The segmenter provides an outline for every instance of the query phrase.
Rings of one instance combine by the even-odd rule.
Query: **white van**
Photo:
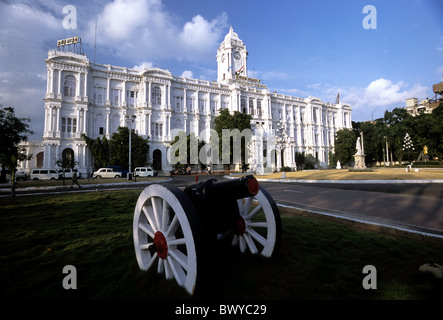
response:
[[[54,169],[33,169],[30,176],[30,180],[56,180],[60,178],[60,174]]]
[[[153,170],[151,167],[136,167],[134,171],[134,176],[137,177],[144,177],[153,176],[151,177],[157,176],[158,172]]]

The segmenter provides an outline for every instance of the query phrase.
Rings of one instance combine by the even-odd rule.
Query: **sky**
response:
[[[435,97],[431,86],[443,80],[443,0],[312,0],[308,1],[280,0],[230,0],[218,1],[196,0],[82,0],[76,1],[24,0],[14,1],[0,0],[0,105],[14,107],[17,116],[31,118],[31,129],[35,132],[29,140],[41,140],[44,123],[44,99],[46,88],[46,60],[49,50],[56,49],[57,40],[75,36],[81,37],[84,51],[91,62],[132,68],[155,67],[169,70],[173,75],[212,81],[217,79],[216,51],[231,26],[248,49],[248,76],[261,79],[270,91],[304,98],[312,96],[334,103],[339,92],[340,102],[352,105],[352,121],[365,121],[383,117],[385,111],[405,106],[405,99],[413,97],[422,99]]]

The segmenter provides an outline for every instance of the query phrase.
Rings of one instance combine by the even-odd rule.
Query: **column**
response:
[[[80,71],[77,75],[76,80],[76,97],[80,97],[80,86],[81,82],[80,81],[81,74]]]
[[[126,106],[126,80],[123,80],[122,99],[123,97],[122,102],[122,106]]]
[[[168,139],[169,141],[170,131],[170,123],[171,117],[169,114],[167,117],[167,133]]]
[[[106,99],[105,104],[110,104],[110,78],[107,79],[107,84]]]
[[[87,110],[85,107],[83,110],[83,132],[86,133],[87,133],[87,120],[86,122],[87,114]]]
[[[58,78],[59,76],[58,81],[58,87],[57,94],[60,95],[61,95],[62,79],[62,72],[61,68],[58,72],[59,75]]]
[[[82,147],[82,164],[80,166],[86,167],[86,145],[83,144]]]
[[[49,94],[50,92],[50,83],[51,81],[50,68],[47,68],[47,92],[45,93]]]
[[[187,112],[187,92],[186,88],[182,89],[184,90],[184,102],[183,109],[183,113]],[[186,123],[185,125],[185,132],[186,130]]]
[[[53,92],[54,90],[54,70],[52,67],[50,70],[50,93],[55,93]]]
[[[58,107],[60,106],[56,107],[56,132],[60,133],[60,107]]]
[[[152,107],[152,92],[151,94],[152,87],[152,83],[150,82],[148,82],[148,107]]]
[[[148,130],[147,135],[150,136],[151,136],[151,114],[147,114],[148,119],[148,123],[147,124]]]
[[[88,98],[88,73],[85,73],[85,83],[84,81],[85,89],[85,97]]]

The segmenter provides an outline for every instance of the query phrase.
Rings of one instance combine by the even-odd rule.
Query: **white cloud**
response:
[[[132,69],[138,70],[139,71],[143,71],[149,69],[153,67],[153,64],[150,62],[142,62],[141,64],[137,65],[135,65]]]
[[[373,81],[365,88],[357,87],[328,89],[330,93],[336,92],[340,92],[340,100],[341,102],[350,104],[353,110],[353,118],[357,121],[370,120],[372,117],[377,118],[382,117],[386,110],[391,110],[394,108],[400,108],[405,106],[405,100],[412,97],[421,98],[426,98],[429,88],[419,84],[410,85],[402,81],[395,83],[388,79],[380,78]]]
[[[339,87],[321,83],[315,83],[307,86],[308,90],[292,89],[277,89],[277,91],[295,95],[302,97],[312,96],[316,96],[327,102],[335,102],[338,92],[340,95],[340,102],[348,104],[352,107],[352,116],[355,121],[360,121],[369,120],[382,117],[385,111],[398,107],[404,107],[406,98],[414,97],[421,99],[426,98],[430,88],[419,84],[410,85],[402,81],[396,83],[388,79],[380,78],[370,82],[366,87]]]
[[[193,76],[193,72],[188,70],[185,70],[181,75],[181,77],[188,78],[192,78],[190,79],[194,78]]]
[[[103,50],[110,50],[119,56],[131,61],[137,61],[147,57],[153,61],[169,59],[197,61],[201,59],[211,59],[227,26],[227,16],[224,12],[210,21],[199,15],[194,16],[191,21],[185,23],[182,28],[174,19],[172,15],[167,11],[160,0],[115,0],[111,3],[107,4],[97,17],[97,48]],[[95,35],[95,19],[90,19],[85,40],[90,44],[94,43]]]

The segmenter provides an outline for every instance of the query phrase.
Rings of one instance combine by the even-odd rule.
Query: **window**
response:
[[[119,89],[112,89],[111,95],[112,103],[113,105],[120,106],[121,102],[121,90]]]
[[[102,135],[104,134],[104,127],[100,127],[99,130],[99,134]]]
[[[258,116],[262,116],[262,111],[261,100],[257,100],[257,114]]]
[[[153,87],[152,92],[152,103],[155,105],[161,105],[161,89],[158,87]]]
[[[64,133],[73,133],[77,132],[77,118],[69,118],[62,117],[62,130],[60,130]]]
[[[155,123],[155,128],[154,135],[158,137],[161,137],[163,134],[163,124],[161,123]]]
[[[247,113],[246,107],[246,103],[245,99],[241,99],[241,109],[243,113]]]
[[[137,91],[127,90],[126,95],[127,93],[127,98],[129,105],[135,105],[137,103],[137,99],[138,93]]]
[[[64,96],[69,97],[73,97],[75,96],[76,86],[76,81],[74,76],[70,75],[69,75],[65,77],[64,86]]]
[[[254,110],[254,103],[252,99],[250,99],[249,102],[249,114],[254,115],[255,115]]]
[[[193,109],[194,102],[194,98],[190,97],[187,98],[188,102],[187,110],[189,113],[193,113],[194,111],[193,112],[194,107]]]
[[[94,103],[97,104],[101,105],[104,104],[104,98],[106,94],[106,88],[102,87],[96,87],[98,86],[94,87]]]

